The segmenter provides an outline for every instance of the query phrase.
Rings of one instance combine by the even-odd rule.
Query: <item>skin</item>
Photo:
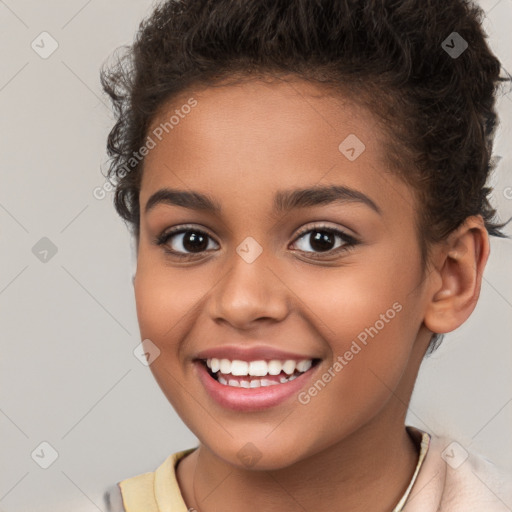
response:
[[[151,339],[161,352],[150,367],[162,391],[201,444],[176,467],[178,480],[186,505],[202,512],[222,511],[391,510],[405,492],[417,464],[418,450],[404,429],[405,414],[417,374],[433,332],[449,332],[463,323],[475,307],[489,250],[487,234],[481,216],[469,217],[464,225],[433,249],[429,268],[422,268],[416,223],[418,205],[411,188],[386,169],[382,145],[385,135],[370,112],[343,98],[326,94],[312,85],[298,80],[268,84],[257,81],[193,91],[163,108],[152,124],[155,128],[193,95],[199,104],[152,149],[146,157],[140,193],[141,214],[137,269],[134,281],[138,317],[142,339]],[[225,409],[211,399],[198,378],[193,360],[198,351],[229,344],[266,345],[321,358],[313,383],[349,349],[353,340],[397,302],[404,308],[305,406],[294,396],[282,404],[265,410],[240,413]],[[379,214],[362,202],[348,201],[298,209],[277,215],[271,207],[275,191],[332,184],[353,188],[367,195],[381,209]],[[186,263],[170,255],[152,241],[166,229],[188,223],[212,237],[207,249]],[[154,193],[164,187],[197,191],[211,196],[222,205],[221,215],[162,203],[145,213],[145,204]],[[297,238],[299,231],[320,223],[352,235],[360,243],[342,252],[319,252],[311,242],[310,233]],[[356,134],[367,148],[355,161],[349,161],[337,147],[350,134]],[[250,265],[236,253],[237,246],[250,235],[264,248],[262,254]],[[236,454],[250,441],[262,455],[254,467],[246,467]],[[168,241],[166,246],[186,254],[181,234]],[[337,247],[346,243],[335,238]]]

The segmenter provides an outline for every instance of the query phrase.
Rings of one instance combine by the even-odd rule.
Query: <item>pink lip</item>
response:
[[[237,345],[228,345],[202,351],[196,355],[196,359],[202,359],[204,360],[212,358],[247,361],[260,360],[287,360],[291,359],[295,360],[314,359],[318,356],[302,355],[280,350],[270,346],[257,346],[248,348]]]
[[[293,380],[285,383],[271,386],[252,388],[241,388],[233,387],[221,384],[211,376],[203,363],[199,361],[195,361],[195,365],[199,378],[210,396],[222,407],[241,412],[247,412],[261,410],[276,406],[280,404],[292,396],[296,396],[299,392],[310,380],[318,365],[314,366]],[[296,356],[290,357],[286,357],[292,359]]]

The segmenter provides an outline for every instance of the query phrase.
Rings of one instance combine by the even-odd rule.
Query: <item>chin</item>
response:
[[[276,439],[276,444],[267,442],[265,444],[252,442],[245,439],[238,442],[234,441],[230,446],[212,446],[210,449],[214,454],[228,464],[240,469],[259,471],[271,471],[283,469],[291,466],[307,455],[303,454],[301,458],[301,453],[297,451],[297,443],[292,443],[288,446],[284,446]]]

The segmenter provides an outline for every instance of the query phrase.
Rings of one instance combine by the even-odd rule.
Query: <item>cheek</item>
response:
[[[196,310],[209,282],[195,279],[191,280],[186,270],[178,272],[160,262],[153,261],[139,254],[139,258],[136,277],[134,283],[134,288],[138,319],[141,335],[146,338],[154,338],[166,343],[174,339],[179,339],[179,332],[183,331],[182,323],[186,324],[187,315]]]
[[[396,302],[382,309],[368,303],[364,314],[358,311],[359,303],[346,302],[345,314],[339,314],[336,324],[331,324],[336,333],[325,337],[332,350],[332,359],[325,362],[321,370],[309,388],[304,389],[299,398],[303,414],[308,417],[308,431],[312,438],[307,441],[317,449],[323,449],[343,437],[347,436],[375,417],[388,404],[401,409],[401,402],[394,402],[393,397],[398,391],[402,377],[409,361],[414,339],[407,317],[406,307]],[[322,439],[317,439],[314,434],[322,430],[325,434]],[[382,310],[385,320],[379,318]]]
[[[413,287],[414,271],[410,269],[401,273],[391,265],[386,266],[382,265],[359,264],[340,268],[325,268],[312,273],[298,273],[293,276],[288,276],[288,281],[293,283],[293,291],[307,307],[303,308],[301,312],[309,316],[310,322],[315,325],[334,351],[343,352],[347,349],[351,341],[360,335],[364,342],[365,329],[369,329],[376,324],[379,331],[390,331],[389,326],[396,323],[401,314],[397,310],[405,308],[406,301],[410,300],[407,295]]]
[[[340,399],[344,404],[351,403],[357,410],[364,402],[365,408],[374,410],[379,401],[386,400],[390,392],[388,388],[394,389],[398,384],[408,361],[421,320],[415,297],[411,292],[417,284],[420,267],[411,263],[417,260],[411,258],[408,266],[393,258],[391,250],[389,257],[337,269],[324,269],[315,276],[302,274],[295,277],[294,289],[308,307],[302,310],[327,342],[332,360],[325,369],[334,374],[335,378],[326,374],[326,379],[332,379]],[[337,361],[337,367],[331,367]]]
[[[138,261],[136,277],[134,281],[134,289],[139,327],[141,340],[150,339],[160,350],[159,356],[152,362],[149,368],[163,393],[178,413],[182,415],[187,408],[187,395],[181,384],[183,377],[183,362],[180,356],[181,340],[185,339],[187,333],[191,328],[187,316],[194,308],[200,294],[196,293],[187,286],[187,280],[183,273],[178,273],[162,264],[148,258],[141,251]]]

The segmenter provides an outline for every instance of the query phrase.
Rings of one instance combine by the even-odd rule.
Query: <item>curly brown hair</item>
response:
[[[500,62],[488,47],[482,27],[483,11],[469,0],[168,0],[161,4],[141,23],[133,45],[122,48],[113,64],[105,64],[101,71],[101,82],[114,107],[116,122],[108,137],[107,149],[110,159],[108,178],[115,180],[114,207],[139,239],[139,193],[144,161],[132,157],[144,145],[151,123],[164,107],[188,90],[263,77],[278,78],[293,76],[338,93],[367,107],[375,115],[387,137],[386,154],[390,168],[413,188],[418,198],[419,208],[417,222],[419,241],[425,263],[431,244],[442,240],[468,217],[481,214],[489,235],[505,237],[489,200],[491,190],[485,183],[495,166],[492,150],[497,118],[495,103],[499,83],[511,79],[500,75]],[[434,351],[442,337],[435,335],[428,352]],[[457,44],[466,50],[458,55],[448,51]]]

